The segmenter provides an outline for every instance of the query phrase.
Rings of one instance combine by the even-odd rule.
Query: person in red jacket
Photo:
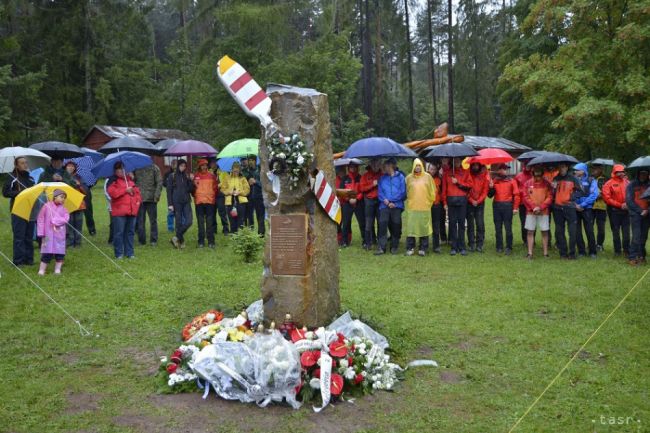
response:
[[[441,251],[440,245],[441,235],[441,221],[443,226],[444,224],[441,218],[441,213],[443,212],[442,199],[442,178],[439,171],[439,166],[435,164],[428,164],[427,171],[431,175],[435,191],[435,199],[431,208],[432,226],[432,248],[433,252],[439,254]]]
[[[487,198],[489,178],[484,165],[477,163],[472,163],[470,167],[470,172],[473,184],[468,196],[467,221],[467,226],[469,249],[471,251],[483,252],[483,247],[485,235],[484,208],[485,199]]]
[[[559,164],[557,174],[553,179],[552,184],[554,188],[554,200],[552,209],[553,217],[555,224],[555,234],[556,244],[559,250],[561,258],[572,260],[576,259],[575,251],[576,247],[577,227],[577,218],[576,200],[583,195],[582,187],[578,179],[569,173],[569,168],[568,164]],[[565,225],[569,233],[568,247],[565,231]]]
[[[107,192],[111,199],[111,212],[113,227],[113,242],[115,257],[120,260],[125,256],[130,259],[135,258],[134,253],[134,241],[136,220],[141,202],[141,194],[133,179],[132,173],[125,174],[121,161],[114,164],[114,175],[109,179],[108,183]]]
[[[363,195],[360,190],[360,183],[361,177],[358,172],[358,166],[355,162],[348,165],[348,173],[342,177],[340,183],[340,188],[354,191],[356,195],[347,197],[341,202],[342,215],[341,228],[343,242],[341,246],[345,248],[350,245],[352,237],[352,215],[356,217],[362,239],[362,247],[367,250],[367,243],[365,239],[365,221]]]
[[[505,251],[506,256],[511,254],[513,241],[512,226],[513,214],[518,214],[521,197],[516,181],[507,175],[508,166],[504,163],[497,166],[497,176],[489,182],[489,188],[488,196],[494,198],[493,205],[493,218],[495,226],[496,249],[498,253],[504,252],[503,245],[503,228],[505,227],[506,240]]]
[[[525,227],[525,221],[527,214],[526,209],[523,203],[523,198],[524,188],[528,181],[532,179],[533,175],[531,170],[526,164],[527,160],[522,163],[522,169],[514,178],[520,191],[521,196],[522,195],[519,208],[519,214],[521,233],[522,242],[527,245],[528,232]],[[550,235],[550,228],[549,233]]]
[[[344,189],[343,180],[347,175],[347,166],[338,166],[335,169],[336,178],[335,176],[335,187],[338,191],[338,189]],[[339,247],[343,246],[344,242],[342,235],[342,222],[337,225],[337,240]],[[341,207],[349,199],[345,196],[340,196],[342,197],[338,197]],[[348,244],[351,242],[351,233],[349,233],[347,239],[345,239],[345,243]]]
[[[528,252],[527,257],[529,260],[533,258],[533,251],[536,229],[539,229],[542,233],[542,244],[544,257],[549,257],[548,252],[550,225],[550,209],[553,199],[553,190],[551,184],[543,178],[544,171],[541,166],[537,166],[532,169],[533,177],[526,182],[521,193],[522,201],[524,205],[526,215],[524,227],[527,231],[527,242]]]
[[[372,158],[365,172],[361,177],[359,189],[363,196],[365,220],[365,249],[370,250],[377,241],[376,226],[378,227],[379,212],[378,189],[378,184],[379,180],[382,175],[381,166],[381,160],[378,158]]]
[[[444,170],[443,175],[443,203],[448,213],[449,221],[449,239],[451,243],[451,255],[456,255],[459,251],[462,256],[466,256],[465,241],[465,224],[467,209],[469,192],[472,188],[473,182],[472,178],[468,170],[462,168],[462,160],[459,158],[453,158],[453,167]]]
[[[626,191],[629,181],[626,177],[624,165],[616,164],[613,168],[611,178],[603,185],[602,192],[602,197],[606,204],[612,233],[615,255],[620,257],[622,250],[627,258],[629,254],[630,240],[630,219],[626,201]]]
[[[200,159],[197,163],[199,170],[194,176],[193,180],[195,187],[193,192],[198,229],[198,247],[203,248],[205,244],[205,238],[207,232],[208,248],[215,249],[215,231],[213,224],[214,207],[216,206],[216,198],[218,191],[218,181],[215,175],[208,170],[208,161],[205,159]]]

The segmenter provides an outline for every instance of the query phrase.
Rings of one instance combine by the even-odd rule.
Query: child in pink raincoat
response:
[[[66,226],[70,217],[68,210],[63,205],[66,198],[66,193],[60,189],[56,189],[53,193],[53,200],[46,203],[40,210],[37,220],[37,235],[41,240],[41,261],[38,275],[44,275],[51,260],[55,258],[55,274],[60,274],[65,255],[66,245]]]

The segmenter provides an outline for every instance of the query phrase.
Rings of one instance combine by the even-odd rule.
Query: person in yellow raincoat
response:
[[[432,228],[431,209],[436,197],[436,192],[431,175],[424,170],[424,165],[420,159],[414,159],[412,171],[406,178],[406,191],[405,214],[404,220],[405,226],[407,256],[413,256],[417,237],[419,240],[419,246],[418,255],[425,256],[428,249],[428,240],[433,231]]]

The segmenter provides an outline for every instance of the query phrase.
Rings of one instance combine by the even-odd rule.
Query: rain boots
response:
[[[39,268],[38,275],[45,275],[46,270],[48,266],[48,264],[44,262],[40,262],[40,266]]]
[[[61,274],[62,264],[63,266],[63,261],[56,261],[55,263],[55,267],[54,274]]]

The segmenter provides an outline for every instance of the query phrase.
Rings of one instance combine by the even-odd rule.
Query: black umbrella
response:
[[[642,169],[646,169],[644,170],[650,171],[650,156],[645,156],[635,159],[627,168],[628,170],[633,171],[638,171]]]
[[[105,154],[109,154],[121,151],[134,151],[151,154],[157,152],[157,148],[153,144],[146,140],[135,137],[124,137],[112,140],[99,149],[99,151]]]
[[[84,156],[83,151],[76,145],[68,143],[56,141],[45,141],[47,142],[36,143],[29,146],[31,148],[42,152],[55,159],[62,159],[79,157]]]
[[[478,152],[470,145],[462,143],[449,143],[428,147],[423,150],[423,159],[445,158],[443,157],[452,158],[463,158],[478,155]]]
[[[157,154],[162,155],[170,148],[175,144],[181,140],[179,140],[171,138],[169,139],[162,140],[157,143],[156,143],[155,147],[157,151]]]
[[[529,161],[527,165],[529,166],[538,165],[549,165],[568,164],[570,165],[577,164],[579,161],[575,158],[569,155],[564,154],[555,152],[547,152],[544,154],[536,157]]]
[[[522,153],[521,155],[517,157],[517,160],[522,161],[527,161],[543,155],[549,152],[541,150],[532,150],[534,151],[530,151]]]
[[[587,163],[588,165],[592,165],[613,166],[616,162],[612,159],[597,158],[593,160],[592,160]]]

